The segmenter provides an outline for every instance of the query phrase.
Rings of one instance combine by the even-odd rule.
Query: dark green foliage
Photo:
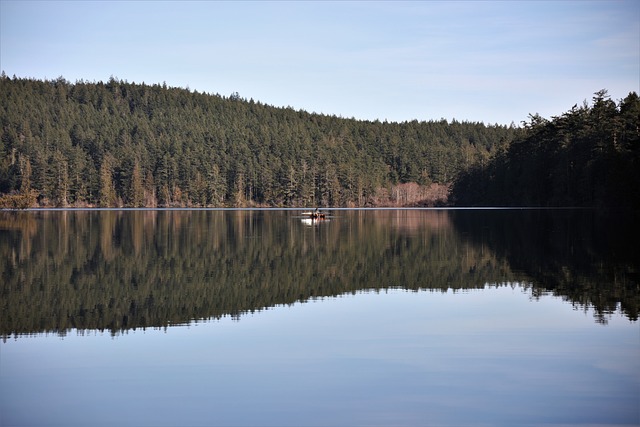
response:
[[[532,115],[523,135],[512,143],[507,150],[499,152],[487,165],[477,164],[459,176],[453,188],[453,197],[457,205],[486,206],[569,206],[592,207],[626,207],[640,209],[640,100],[636,93],[631,93],[616,105],[604,90],[596,93],[592,105],[575,106],[561,116],[546,120],[537,115]]]
[[[62,77],[52,81],[0,77],[0,194],[20,193],[22,177],[21,166],[28,162],[30,167],[29,186],[37,192],[42,206],[287,206],[362,206],[386,202],[378,196],[398,184],[414,182],[422,186],[450,183],[460,171],[480,164],[509,143],[519,132],[518,128],[478,123],[437,121],[396,123],[360,121],[274,107],[241,98],[236,92],[228,97],[157,85],[136,84],[112,78],[106,83],[68,82]]]

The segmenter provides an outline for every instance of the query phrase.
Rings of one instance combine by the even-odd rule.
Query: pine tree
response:
[[[142,177],[142,173],[139,164],[136,160],[131,175],[129,197],[129,205],[132,207],[144,207],[145,198],[143,181]]]
[[[31,163],[27,156],[20,156],[19,162],[20,166],[20,173],[21,177],[20,192],[22,194],[27,194],[31,192],[31,178],[32,172]]]
[[[104,158],[100,170],[100,184],[99,207],[117,207],[117,197],[114,184],[112,168],[111,163],[114,161],[110,158]]]

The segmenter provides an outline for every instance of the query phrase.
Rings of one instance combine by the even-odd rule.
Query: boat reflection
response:
[[[324,212],[319,210],[317,207],[314,211],[306,211],[301,213],[302,217],[302,223],[308,226],[313,226],[317,225],[322,222],[329,222],[329,216]]]
[[[329,219],[324,218],[320,219],[306,218],[302,218],[301,221],[304,224],[308,226],[315,226],[320,224],[323,223],[329,222]]]

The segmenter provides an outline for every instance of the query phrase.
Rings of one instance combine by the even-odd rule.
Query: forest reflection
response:
[[[312,227],[303,226],[296,211],[262,210],[119,210],[111,211],[48,211],[0,212],[1,336],[6,337],[47,332],[63,334],[70,330],[109,330],[113,335],[128,329],[159,327],[227,316],[238,317],[247,312],[328,296],[393,288],[440,291],[473,289],[514,284],[531,289],[534,296],[550,292],[582,308],[593,307],[597,321],[605,323],[608,315],[620,309],[630,320],[637,320],[640,295],[638,287],[638,260],[629,238],[638,234],[632,220],[617,218],[613,221],[590,211],[454,210],[354,210],[336,211],[331,221]]]

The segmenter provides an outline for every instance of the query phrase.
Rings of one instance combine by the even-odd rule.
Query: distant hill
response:
[[[484,170],[496,154],[505,152],[513,140],[523,138],[521,128],[465,122],[429,121],[395,123],[362,121],[274,107],[240,97],[237,93],[227,97],[160,85],[134,84],[112,78],[106,82],[68,82],[63,77],[48,81],[7,77],[3,72],[0,81],[0,204],[6,207],[53,206],[153,207],[166,206],[381,206],[431,205],[447,203],[448,189],[461,172]]]

